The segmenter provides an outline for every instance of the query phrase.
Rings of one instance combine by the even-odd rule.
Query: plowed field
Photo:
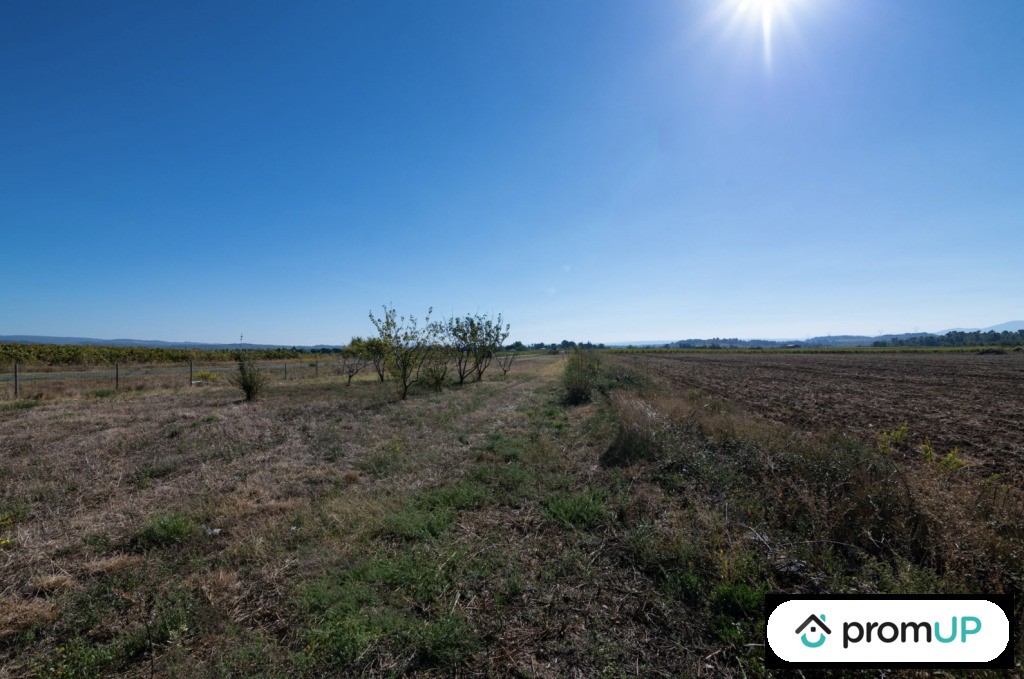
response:
[[[910,442],[916,444],[927,438],[940,454],[957,446],[967,459],[989,470],[1024,479],[1024,354],[982,355],[963,353],[897,353],[792,354],[766,353],[677,353],[620,355],[620,359],[675,389],[698,389],[725,399],[747,411],[807,431],[826,431],[871,439],[879,432],[908,424]]]

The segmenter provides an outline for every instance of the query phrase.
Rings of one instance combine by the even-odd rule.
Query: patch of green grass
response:
[[[146,480],[160,479],[172,475],[178,468],[178,464],[173,462],[161,462],[154,460],[142,466],[138,471],[136,475],[137,479],[141,481]]]
[[[365,560],[344,571],[310,582],[301,590],[300,605],[316,621],[306,632],[305,664],[337,669],[353,669],[357,660],[364,664],[376,656],[390,655],[408,659],[408,666],[395,669],[400,672],[420,668],[456,669],[480,644],[466,618],[453,611],[448,599],[464,580],[468,565],[463,554],[446,555],[421,548],[410,548],[399,553]]]
[[[83,536],[82,540],[84,544],[99,553],[104,552],[111,547],[112,542],[108,533],[105,532],[101,533],[89,533]]]
[[[402,461],[401,457],[398,453],[385,450],[381,451],[372,451],[360,457],[356,462],[356,467],[361,471],[368,474],[377,479],[384,478],[395,474],[402,469]]]
[[[411,542],[428,540],[439,535],[444,532],[455,522],[456,512],[450,507],[440,507],[429,509],[421,509],[414,507],[404,507],[386,517],[378,535],[381,535]]]
[[[506,504],[514,503],[519,498],[529,495],[533,479],[531,474],[520,465],[486,465],[470,470],[466,476],[467,481],[486,487],[494,501]]]
[[[164,547],[182,543],[197,533],[197,527],[191,519],[177,512],[167,512],[154,515],[136,537],[135,542],[141,549]]]
[[[111,398],[117,395],[117,391],[113,389],[97,389],[99,390],[94,390],[89,394],[96,398]]]
[[[38,400],[28,399],[23,399],[0,403],[0,410],[20,410],[33,408],[42,404],[42,402]]]
[[[76,636],[63,646],[58,646],[46,660],[38,660],[33,663],[33,675],[40,677],[57,677],[73,679],[91,679],[101,677],[113,665],[119,654],[117,648],[110,644],[98,644]]]
[[[16,503],[0,505],[0,530],[11,527],[15,524],[26,519],[30,514],[28,505],[20,502]]]
[[[220,421],[222,419],[218,415],[212,414],[203,417],[198,421],[201,423],[215,423]]]
[[[416,498],[415,503],[418,508],[425,510],[446,510],[457,511],[482,508],[490,503],[492,495],[487,488],[476,480],[462,479],[454,484],[440,487],[421,492]]]
[[[764,611],[764,592],[753,588],[745,583],[732,583],[724,582],[715,587],[710,596],[709,607],[713,613],[724,615],[734,619],[757,619]]]
[[[510,438],[499,432],[494,432],[489,435],[483,449],[493,454],[493,459],[503,462],[512,462],[520,460],[523,450],[522,442],[514,438]]]
[[[210,676],[217,679],[226,679],[230,677],[236,677],[248,679],[286,679],[291,675],[287,670],[280,667],[277,658],[283,654],[276,642],[254,632],[239,632],[229,628],[228,633],[229,640],[235,642],[226,644],[218,651],[217,658],[213,661]]]
[[[545,517],[550,521],[567,528],[590,530],[608,521],[611,515],[610,511],[604,506],[605,493],[598,489],[588,489],[587,491],[571,493],[557,493],[546,499],[544,511]]]

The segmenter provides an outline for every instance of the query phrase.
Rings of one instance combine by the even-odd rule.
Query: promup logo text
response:
[[[877,595],[790,596],[769,594],[766,598],[767,666],[775,668],[798,666],[836,667],[910,667],[925,668],[1012,667],[1012,639],[1010,634],[1013,603],[1009,596],[915,596],[901,597]]]

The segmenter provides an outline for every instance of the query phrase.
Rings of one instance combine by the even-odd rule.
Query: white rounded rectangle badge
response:
[[[976,668],[1013,669],[1013,601],[1009,595],[910,595],[798,595],[768,594],[766,598],[766,665],[771,668],[799,667],[924,668]]]

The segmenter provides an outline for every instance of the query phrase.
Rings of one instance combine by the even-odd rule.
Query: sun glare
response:
[[[780,19],[786,19],[788,12],[792,5],[796,4],[799,0],[729,0],[735,7],[734,19],[746,23],[755,22],[760,24],[760,29],[765,65],[770,69],[772,62],[773,40],[773,29]]]

